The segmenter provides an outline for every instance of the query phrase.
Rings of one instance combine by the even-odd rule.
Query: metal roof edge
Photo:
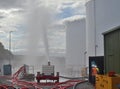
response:
[[[120,28],[120,24],[119,26],[114,27],[111,29],[102,33],[102,35],[105,35],[109,33],[119,29]]]

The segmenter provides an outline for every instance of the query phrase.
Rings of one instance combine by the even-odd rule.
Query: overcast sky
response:
[[[27,12],[28,7],[34,7],[33,3],[34,4],[40,6],[44,6],[50,10],[53,15],[54,19],[56,23],[62,21],[62,20],[73,16],[75,19],[75,16],[79,16],[81,17],[85,16],[85,2],[86,0],[52,0],[0,0],[0,41],[2,42],[6,49],[8,49],[9,45],[9,31],[15,31],[13,32],[12,33],[12,51],[19,51],[25,49],[25,35],[24,35],[26,31],[25,26],[25,16]],[[60,25],[59,25],[56,30],[56,26],[52,26],[55,27],[56,31],[54,30],[50,30],[49,33],[49,38],[51,42],[52,43],[49,43],[51,48],[60,49],[65,49],[65,36],[64,27]],[[32,4],[29,3],[33,2],[32,3]],[[60,43],[61,45],[61,46],[59,45]]]

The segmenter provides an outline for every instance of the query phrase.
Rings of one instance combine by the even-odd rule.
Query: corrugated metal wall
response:
[[[12,66],[9,64],[5,65],[3,65],[3,71],[4,75],[11,75],[12,73]]]
[[[105,73],[108,73],[110,71],[115,71],[116,73],[120,73],[120,27],[118,28],[117,28],[109,32],[104,34],[104,46],[105,50],[104,48],[105,52],[105,62],[104,60],[105,66]]]

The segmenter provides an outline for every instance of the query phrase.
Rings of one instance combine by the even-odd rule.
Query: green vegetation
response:
[[[13,55],[9,50],[5,49],[2,43],[0,41],[0,60],[8,59],[13,57]]]

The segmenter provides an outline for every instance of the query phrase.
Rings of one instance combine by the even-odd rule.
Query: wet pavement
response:
[[[79,83],[74,86],[73,89],[95,89],[95,88],[92,84],[87,81],[86,81]]]

